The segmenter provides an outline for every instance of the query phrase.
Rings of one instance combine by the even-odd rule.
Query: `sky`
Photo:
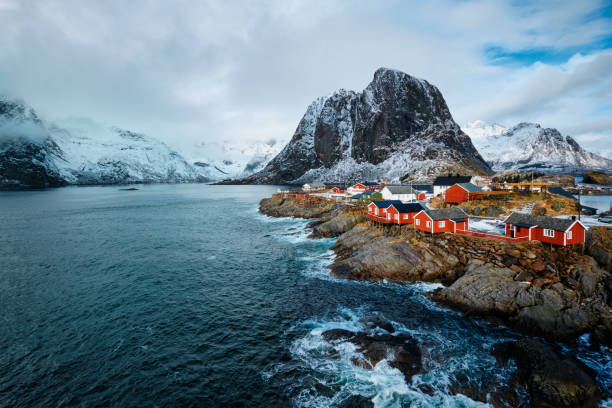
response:
[[[173,146],[186,148],[198,142],[288,141],[310,102],[341,88],[359,91],[366,87],[378,66],[394,68],[429,81],[440,89],[459,125],[478,119],[510,127],[522,121],[536,122],[574,136],[585,148],[612,157],[612,5],[610,1],[484,1],[480,0],[378,1],[311,0],[251,1],[39,0],[0,0],[0,93],[24,100],[49,120],[81,116],[154,136]]]

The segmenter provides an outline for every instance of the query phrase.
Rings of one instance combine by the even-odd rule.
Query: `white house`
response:
[[[417,192],[411,186],[405,185],[386,185],[381,191],[382,196],[383,200],[398,200],[402,202],[410,202],[416,200],[417,196]]]
[[[439,194],[443,193],[450,187],[456,184],[467,183],[471,183],[472,176],[462,176],[456,175],[458,176],[440,176],[435,179],[433,183],[433,195],[436,196]]]

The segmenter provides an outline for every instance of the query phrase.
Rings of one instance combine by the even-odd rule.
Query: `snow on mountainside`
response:
[[[228,141],[218,142],[201,142],[182,150],[183,156],[187,158],[192,165],[196,166],[201,174],[212,180],[217,180],[240,177],[245,177],[263,169],[267,163],[279,153],[282,148],[282,144],[278,143],[274,140],[263,142],[254,141],[248,142],[232,142]]]
[[[326,97],[318,98],[308,107],[291,140],[280,153],[261,171],[249,177],[235,181],[241,183],[293,183],[360,180],[381,178],[398,179],[407,175],[414,180],[431,179],[438,175],[453,172],[476,174],[485,174],[491,170],[473,146],[470,139],[454,121],[439,90],[428,82],[391,69],[381,68],[375,72],[372,82],[360,93],[341,89]]]
[[[461,128],[467,135],[471,137],[473,143],[475,139],[481,139],[489,136],[498,135],[509,129],[504,126],[499,124],[490,124],[484,121],[480,120],[476,120],[472,122],[468,122],[466,126],[462,126]]]
[[[467,134],[474,135],[473,142],[483,156],[495,170],[507,170],[534,169],[550,171],[567,171],[600,169],[612,170],[612,160],[603,157],[584,150],[571,136],[563,136],[557,129],[543,128],[538,124],[532,123],[521,123],[500,133],[491,132],[483,137],[482,130],[492,128],[482,122],[478,129],[469,126],[463,129]]]
[[[181,155],[163,143],[147,136],[129,131],[100,125],[88,120],[73,120],[54,123],[47,123],[38,118],[34,110],[23,103],[0,98],[0,188],[34,188],[75,184],[100,184],[209,181],[197,171],[197,169],[186,162]]]

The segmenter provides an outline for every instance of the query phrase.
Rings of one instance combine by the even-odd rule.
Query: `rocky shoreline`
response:
[[[416,231],[409,226],[381,226],[364,220],[358,209],[339,203],[328,203],[326,208],[320,204],[299,202],[291,197],[275,197],[261,201],[260,212],[272,216],[316,218],[310,225],[313,230],[312,237],[333,236],[338,237],[333,249],[337,257],[330,267],[332,275],[339,278],[374,281],[417,282],[438,282],[445,286],[428,294],[436,302],[465,314],[494,320],[524,334],[542,337],[550,341],[572,342],[587,332],[593,347],[612,345],[612,228],[594,228],[590,230],[584,248],[554,247],[538,242],[513,243],[453,234],[431,235]],[[547,342],[526,339],[535,343],[518,343],[511,346],[512,356],[505,358],[515,360],[519,370],[517,385],[526,389],[534,406],[597,406],[601,396],[593,375],[580,361],[564,355]],[[414,350],[410,344],[407,350],[383,337],[374,339],[359,333],[327,333],[330,339],[344,338],[356,344],[367,358],[374,356],[368,364],[375,365],[376,358],[367,347],[379,348],[381,342],[396,354]],[[514,393],[503,392],[496,397],[501,401],[493,406],[513,406]],[[545,360],[532,361],[522,356],[544,354]],[[572,374],[564,375],[556,373],[560,368]],[[405,373],[408,379],[412,371]]]

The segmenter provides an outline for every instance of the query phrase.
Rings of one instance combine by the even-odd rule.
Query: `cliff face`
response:
[[[382,68],[377,70],[371,83],[360,93],[342,90],[316,100],[310,105],[287,146],[261,171],[238,182],[245,183],[297,183],[319,181],[345,181],[383,177],[388,178],[398,178],[410,173],[413,179],[428,179],[442,173],[452,171],[483,175],[491,170],[472,144],[470,139],[454,121],[440,91],[428,82],[395,70]]]

